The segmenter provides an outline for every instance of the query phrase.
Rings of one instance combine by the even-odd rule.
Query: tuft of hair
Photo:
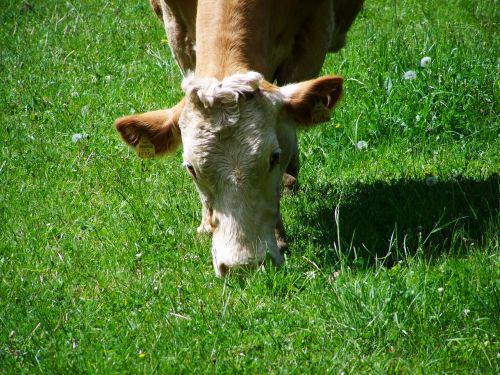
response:
[[[258,91],[260,83],[263,81],[263,76],[259,73],[251,71],[244,73],[238,73],[227,77],[220,81],[214,78],[199,78],[192,75],[185,78],[182,83],[182,88],[188,98],[194,102],[199,103],[207,110],[213,114],[214,125],[233,125],[239,120],[239,109],[238,102],[240,97]]]

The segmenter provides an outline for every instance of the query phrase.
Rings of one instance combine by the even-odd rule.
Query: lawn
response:
[[[344,95],[330,122],[300,134],[301,160],[300,191],[282,200],[284,221],[291,241],[285,264],[279,271],[270,265],[249,274],[216,279],[212,266],[209,238],[194,235],[200,220],[200,205],[194,185],[181,165],[181,151],[161,159],[141,160],[121,142],[112,124],[118,116],[172,106],[181,98],[181,76],[169,50],[165,34],[146,1],[3,1],[0,22],[0,373],[253,373],[498,374],[500,370],[500,259],[499,244],[500,212],[499,35],[500,14],[497,0],[373,0],[368,2],[352,28],[345,50],[327,57],[322,73],[339,73],[345,78]],[[417,73],[414,80],[403,79],[408,70]],[[422,57],[432,58],[427,67],[419,67]]]

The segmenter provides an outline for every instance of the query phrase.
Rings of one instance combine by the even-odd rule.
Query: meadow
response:
[[[499,9],[497,0],[368,0],[348,36],[347,46],[339,53],[327,57],[322,74],[335,73],[344,76],[344,95],[330,122],[300,133],[301,160],[300,191],[282,199],[282,210],[290,241],[285,266],[276,270],[270,264],[256,271],[217,280],[213,273],[209,238],[194,235],[200,220],[200,203],[193,183],[181,165],[181,152],[160,159],[140,160],[119,138],[112,124],[117,117],[172,106],[182,97],[180,72],[172,58],[164,32],[146,0],[118,1],[3,0],[0,15],[0,373],[179,373],[492,374],[500,373],[500,316],[499,187],[500,183],[499,68]],[[420,67],[422,57],[431,57],[430,64]],[[407,71],[415,71],[415,79],[404,79]]]

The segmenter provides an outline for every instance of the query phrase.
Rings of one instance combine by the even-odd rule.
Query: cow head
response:
[[[276,265],[282,264],[283,258],[277,244],[275,229],[279,219],[279,192],[280,182],[295,147],[295,131],[299,123],[305,126],[327,121],[331,110],[341,94],[342,78],[335,76],[328,76],[279,88],[265,81],[259,73],[249,72],[230,76],[220,81],[213,78],[187,77],[181,84],[186,95],[182,102],[172,109],[117,119],[116,126],[126,142],[135,146],[142,137],[147,137],[155,146],[157,153],[173,151],[181,139],[183,146],[183,164],[195,183],[203,206],[203,219],[199,230],[212,232],[212,253],[215,272],[219,276],[223,276],[229,268],[259,265],[268,253]]]

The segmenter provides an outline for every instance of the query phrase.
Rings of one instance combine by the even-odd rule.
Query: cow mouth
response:
[[[271,248],[268,246],[261,250],[255,252],[254,256],[237,257],[237,256],[232,259],[218,256],[217,250],[213,249],[212,252],[214,269],[217,276],[223,278],[227,275],[242,272],[247,272],[258,268],[265,264],[268,259],[276,267],[280,267],[284,260],[283,256],[279,248],[275,245]]]

